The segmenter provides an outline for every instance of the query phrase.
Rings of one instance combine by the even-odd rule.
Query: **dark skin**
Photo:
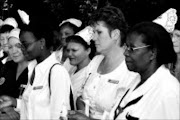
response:
[[[137,88],[142,84],[158,69],[160,65],[158,65],[157,60],[157,49],[155,48],[151,49],[147,47],[141,49],[137,49],[133,51],[125,50],[124,54],[126,58],[126,61],[127,65],[131,71],[133,71],[139,73],[141,77],[141,81],[140,82],[137,86],[136,88]],[[141,46],[144,46],[148,45],[144,43],[144,36],[136,33],[132,33],[134,34],[130,34],[127,38],[126,43],[127,46],[130,46],[134,48]]]
[[[154,65],[152,62],[153,66],[152,64],[147,70],[142,72],[143,73],[139,73],[141,77],[141,81],[140,82],[136,87],[137,88],[141,85],[154,73],[155,73],[155,71],[160,67],[158,65]]]
[[[49,48],[48,50],[45,44],[47,43],[45,43],[45,39],[42,38],[40,41],[40,46],[44,49],[41,49],[41,52],[38,57],[37,55],[37,58],[35,58],[37,61],[39,63],[43,61],[48,57],[51,55],[51,51]]]

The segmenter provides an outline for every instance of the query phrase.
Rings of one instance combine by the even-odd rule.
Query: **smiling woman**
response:
[[[86,28],[79,32],[75,35],[74,35],[67,37],[66,42],[67,40],[67,54],[71,65],[76,66],[76,69],[70,73],[71,77],[72,86],[74,99],[74,103],[76,103],[77,96],[78,97],[80,96],[79,92],[83,83],[84,83],[85,79],[85,73],[87,66],[90,62],[93,57],[94,57],[95,53],[96,52],[92,50],[93,45],[94,46],[93,42],[90,42],[92,35],[91,33],[88,33],[88,31],[90,27],[86,27]],[[76,109],[76,105],[74,105],[75,107]],[[87,35],[86,33],[87,31]],[[91,29],[92,31],[92,28]]]
[[[6,94],[11,96],[17,98],[22,94],[22,91],[20,91],[20,87],[23,85],[26,85],[28,80],[28,62],[25,58],[22,50],[21,43],[19,39],[19,34],[20,30],[18,29],[13,29],[10,33],[8,39],[8,44],[9,54],[12,60],[7,62],[3,68],[1,68],[2,70],[0,75],[5,78],[5,82],[0,87],[0,95]]]
[[[23,54],[21,42],[20,43],[19,37],[20,29],[14,29],[10,34],[8,41],[9,39],[8,43],[9,41],[9,53],[13,61],[17,62],[21,62],[21,61],[25,60],[25,58]]]

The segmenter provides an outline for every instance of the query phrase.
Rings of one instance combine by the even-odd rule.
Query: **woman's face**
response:
[[[8,53],[8,41],[9,33],[1,33],[0,36],[0,43],[2,47],[2,48],[4,51],[4,52]]]
[[[172,43],[173,41],[174,50],[176,53],[180,53],[180,30],[174,30],[172,34]]]
[[[126,42],[127,48],[126,48],[124,53],[125,57],[125,59],[127,66],[130,71],[132,71],[140,73],[146,70],[150,64],[150,57],[151,53],[150,51],[152,50],[148,50],[148,47],[150,47],[142,42],[143,40],[143,36],[141,35],[136,34],[132,34],[127,37]],[[137,48],[135,49],[133,51],[133,48]]]
[[[22,46],[20,40],[19,39],[14,37],[10,37],[9,40],[8,45],[9,43],[9,54],[13,61],[17,63],[22,62],[25,60],[22,50]]]
[[[31,60],[36,59],[40,56],[41,52],[40,45],[40,41],[37,40],[32,32],[30,32],[26,31],[28,32],[23,32],[20,36],[20,40],[24,47],[25,51],[25,55],[27,58],[27,60]]]
[[[67,45],[67,49],[68,57],[70,61],[71,66],[72,65],[76,65],[75,66],[82,64],[80,63],[83,63],[84,60],[88,58],[89,59],[90,50],[88,49],[86,50],[82,44],[74,42],[69,42]]]
[[[74,35],[74,33],[73,29],[66,25],[67,26],[63,26],[60,30],[60,41],[62,45],[66,45],[66,38],[69,36]]]
[[[94,28],[94,35],[93,39],[95,43],[97,53],[98,52],[102,54],[107,52],[105,51],[109,51],[107,50],[110,49],[112,46],[113,41],[110,35],[108,28],[106,27],[104,22],[102,21],[99,22],[93,26]]]

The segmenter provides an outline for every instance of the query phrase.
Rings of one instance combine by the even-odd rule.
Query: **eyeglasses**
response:
[[[124,47],[126,48],[124,49],[132,53],[133,52],[136,50],[146,48],[151,46],[149,45],[148,45],[137,47],[132,47],[125,45]]]
[[[22,42],[23,47],[25,48],[23,49],[27,49],[32,45],[38,41],[33,41],[35,42],[28,43]]]

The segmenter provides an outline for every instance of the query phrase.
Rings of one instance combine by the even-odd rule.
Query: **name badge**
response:
[[[36,90],[41,89],[44,87],[42,86],[36,86],[32,88],[34,89],[32,90]]]
[[[118,84],[120,82],[116,80],[109,79],[108,81],[109,83]]]

